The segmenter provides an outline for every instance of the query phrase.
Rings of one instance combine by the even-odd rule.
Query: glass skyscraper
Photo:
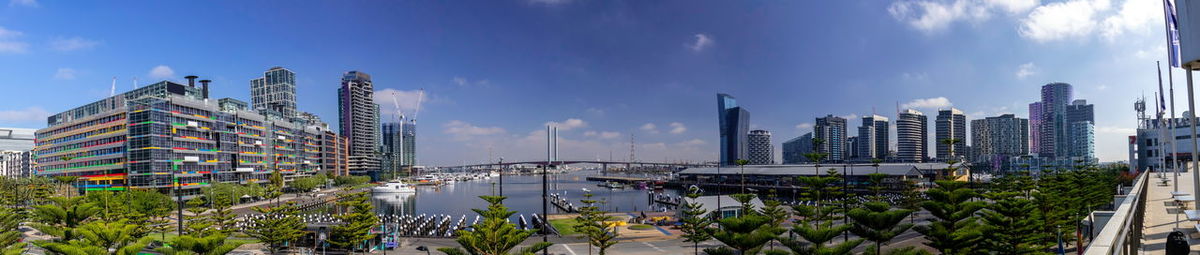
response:
[[[720,164],[733,165],[740,159],[744,159],[749,160],[748,153],[749,112],[737,105],[735,98],[727,94],[717,94],[718,104],[718,115],[720,139],[721,146],[720,150]]]

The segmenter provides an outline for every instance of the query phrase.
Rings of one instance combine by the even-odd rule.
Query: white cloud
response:
[[[605,110],[597,108],[591,107],[593,108],[587,108],[585,111],[590,114],[598,116],[602,116],[605,114]]]
[[[396,106],[399,105],[399,111],[407,117],[412,118],[414,113],[419,106],[418,103],[423,104],[429,101],[429,94],[424,94],[419,90],[400,90],[388,88],[386,89],[376,90],[373,95],[374,102],[380,105],[380,115],[386,118],[397,118],[397,113]]]
[[[1132,128],[1119,127],[1111,126],[1101,126],[1099,127],[1095,127],[1095,132],[1099,134],[1127,135],[1132,135],[1136,133],[1136,129]]]
[[[35,106],[19,110],[0,110],[0,123],[43,123],[50,114],[50,113],[40,107]]]
[[[807,129],[811,129],[813,126],[813,124],[811,123],[800,123],[795,126],[796,129],[804,130]]]
[[[851,113],[852,114],[838,116],[838,117],[849,120],[857,119],[859,117],[857,114]]]
[[[1015,76],[1019,79],[1023,79],[1029,76],[1037,73],[1037,68],[1034,63],[1030,62],[1026,63],[1019,66],[1017,72],[1016,70]]]
[[[687,43],[683,46],[693,51],[698,52],[702,51],[707,48],[709,48],[715,43],[710,36],[702,33],[694,34],[695,39],[696,40],[690,43]]]
[[[1056,2],[1037,7],[1027,17],[1022,20],[1018,31],[1021,36],[1039,42],[1044,42],[1088,36],[1096,30],[1099,23],[1098,15],[1110,8],[1110,2],[1106,0],[1072,0],[1064,2]]]
[[[1120,10],[1114,15],[1104,19],[1104,26],[1101,33],[1106,39],[1111,40],[1117,39],[1127,31],[1138,31],[1145,32],[1147,27],[1152,23],[1156,23],[1161,27],[1161,23],[1154,22],[1163,15],[1163,8],[1161,2],[1153,1],[1144,1],[1126,0],[1122,5]]]
[[[27,53],[29,46],[27,43],[15,41],[0,41],[0,53]]]
[[[659,132],[656,125],[652,123],[647,123],[643,125],[639,128],[642,130],[649,133],[655,134],[659,133]]]
[[[583,134],[588,137],[598,137],[602,139],[611,139],[616,138],[620,136],[620,133],[618,132],[604,131],[600,132],[594,131],[587,131]]]
[[[10,30],[0,26],[0,53],[28,53],[29,44],[21,41],[16,40],[14,39],[23,35],[23,33],[19,31]]]
[[[159,65],[149,70],[148,77],[152,79],[168,79],[174,77],[175,73],[169,66],[163,65]]]
[[[71,68],[58,68],[54,76],[55,79],[64,80],[71,80],[75,79],[77,72],[77,71]]]
[[[991,14],[988,9],[989,5],[980,4],[970,0],[941,1],[924,0],[920,1],[903,1],[893,2],[888,9],[889,14],[895,19],[905,23],[925,33],[932,33],[946,29],[952,23],[959,21],[979,22],[990,18]]]
[[[0,27],[0,39],[11,38],[19,37],[19,36],[23,35],[23,33],[19,31],[10,30],[3,27]]]
[[[687,130],[686,126],[682,123],[676,122],[673,122],[668,124],[671,128],[670,132],[668,133],[675,134],[681,134],[687,131]]]
[[[570,118],[562,122],[546,122],[545,125],[557,127],[559,130],[564,131],[570,130],[572,129],[586,127],[587,123],[580,119],[574,118]]]
[[[923,81],[928,79],[928,74],[923,72],[909,73],[911,72],[905,72],[901,74],[901,78],[905,80],[919,81]]]
[[[89,49],[94,47],[101,42],[86,39],[79,37],[73,37],[71,38],[59,38],[53,39],[50,43],[50,47],[55,50],[62,52],[74,51],[79,50]]]
[[[935,98],[916,99],[908,102],[901,105],[901,108],[910,109],[915,109],[919,108],[926,109],[934,109],[947,108],[953,105],[947,98],[943,97],[937,97]]]
[[[679,146],[699,146],[707,144],[704,140],[698,139],[692,139],[676,144]]]
[[[16,6],[36,7],[40,6],[38,2],[35,0],[10,0],[9,7]]]
[[[455,140],[460,141],[466,141],[475,136],[483,136],[501,134],[506,133],[505,129],[498,127],[481,127],[472,125],[472,124],[457,120],[453,120],[443,125],[443,133],[452,135]]]
[[[451,78],[451,82],[459,86],[460,86],[464,87],[473,85],[480,86],[485,86],[490,85],[490,81],[488,80],[480,80],[472,81],[464,77],[456,77],[458,76]]]
[[[996,7],[1002,9],[1006,11],[1010,14],[1020,14],[1025,12],[1039,5],[1041,1],[1037,0],[990,0],[986,1],[988,5],[992,7]]]

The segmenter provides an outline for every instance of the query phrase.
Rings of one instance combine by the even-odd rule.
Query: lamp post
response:
[[[500,157],[499,160],[500,173],[499,174],[499,192],[500,196],[503,196],[503,182],[504,172],[503,157]]]

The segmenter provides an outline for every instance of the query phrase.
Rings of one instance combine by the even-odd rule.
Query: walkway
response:
[[[1200,234],[1197,234],[1196,226],[1200,221],[1189,221],[1180,206],[1176,205],[1171,192],[1175,191],[1175,186],[1170,184],[1162,185],[1158,173],[1150,173],[1149,179],[1143,231],[1144,235],[1143,254],[1165,254],[1165,246],[1169,233],[1177,230],[1189,234],[1192,254],[1200,254]],[[1180,192],[1191,194],[1194,186],[1190,173],[1180,173],[1178,187]],[[1196,202],[1185,203],[1188,210],[1196,210]],[[1173,180],[1173,173],[1164,173],[1163,176],[1169,180]]]

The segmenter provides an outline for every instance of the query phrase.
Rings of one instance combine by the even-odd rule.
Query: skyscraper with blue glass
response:
[[[743,159],[749,160],[748,153],[749,112],[737,105],[735,98],[727,94],[722,93],[717,95],[718,103],[718,115],[720,135],[720,164],[729,165],[736,164],[736,160]]]

